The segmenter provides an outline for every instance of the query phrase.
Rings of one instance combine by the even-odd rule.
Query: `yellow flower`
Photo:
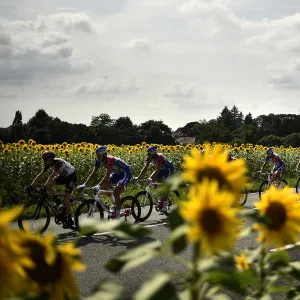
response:
[[[0,293],[0,299],[4,299],[8,296],[16,296],[21,290],[24,286],[26,277],[25,267],[29,268],[33,266],[32,262],[27,255],[26,249],[22,248],[20,244],[20,240],[21,232],[11,229],[7,226],[11,221],[15,220],[17,216],[21,213],[23,207],[18,207],[10,210],[0,212],[0,280],[1,284]]]
[[[29,255],[35,265],[35,268],[27,268],[26,270],[28,278],[28,286],[30,286],[30,291],[35,294],[46,293],[50,299],[64,300],[66,293],[70,298],[79,296],[79,290],[73,275],[73,270],[84,271],[84,266],[80,261],[80,249],[75,249],[73,244],[55,246],[55,236],[53,235],[44,236],[34,235],[30,233],[24,233],[28,235],[23,238],[23,247],[29,249]]]
[[[245,174],[247,170],[245,162],[242,158],[237,160],[228,162],[227,159],[228,157],[227,152],[222,152],[222,145],[216,145],[211,153],[209,150],[209,146],[206,146],[204,155],[201,155],[198,149],[192,149],[191,156],[185,156],[183,165],[184,171],[182,174],[182,179],[195,183],[200,183],[205,178],[211,180],[215,179],[218,183],[220,188],[224,188],[238,195],[247,185],[247,178]]]
[[[238,233],[240,230],[240,220],[236,215],[239,210],[238,208],[233,208],[233,204],[236,200],[234,195],[226,191],[219,191],[217,182],[204,179],[203,183],[193,186],[189,191],[188,196],[188,200],[181,202],[179,208],[181,216],[189,223],[188,237],[191,242],[200,242],[200,251],[209,254],[213,254],[223,250],[229,250],[238,238]]]
[[[241,270],[245,270],[249,269],[249,264],[245,255],[246,254],[241,254],[240,256],[236,256],[234,257],[235,259],[237,268]]]
[[[255,224],[255,229],[259,231],[258,241],[265,243],[266,246],[273,244],[277,247],[279,247],[299,241],[300,227],[300,203],[298,202],[300,199],[300,194],[294,194],[292,188],[286,187],[282,190],[276,189],[273,185],[262,196],[261,201],[254,203],[262,215],[267,217],[269,220],[269,224]]]

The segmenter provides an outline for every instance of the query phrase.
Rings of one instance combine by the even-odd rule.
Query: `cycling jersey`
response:
[[[151,163],[157,166],[159,166],[164,170],[169,169],[173,169],[173,165],[165,155],[161,153],[157,153],[157,155],[153,158],[152,159],[148,158],[146,160],[146,164],[149,165]]]
[[[74,167],[69,163],[63,159],[59,158],[54,158],[54,163],[52,166],[46,165],[44,165],[44,172],[46,172],[50,167],[53,168],[54,168],[54,170],[58,172],[59,176],[66,177],[74,173],[75,171],[75,167]]]
[[[102,162],[97,158],[95,161],[95,167],[97,168],[104,167],[108,169],[111,168],[113,172],[119,174],[119,173],[128,172],[130,169],[129,165],[124,162],[124,161],[117,157],[111,156],[107,156],[107,160],[106,162]]]
[[[269,157],[268,155],[265,160],[267,162],[269,162],[271,159],[274,164],[274,168],[278,169],[279,168],[284,168],[285,165],[284,162],[279,155],[274,153],[273,156]]]

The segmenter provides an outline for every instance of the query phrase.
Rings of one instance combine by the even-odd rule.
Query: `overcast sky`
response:
[[[254,115],[274,113],[300,113],[300,0],[83,0],[5,0],[0,2],[0,128],[11,125],[16,110],[21,110],[24,123],[41,107],[50,115],[72,123],[89,124],[93,116],[106,113],[112,117],[129,116],[136,125],[150,119],[161,120],[175,130],[188,122],[217,117],[226,104],[230,109],[234,104],[245,114],[250,112]]]

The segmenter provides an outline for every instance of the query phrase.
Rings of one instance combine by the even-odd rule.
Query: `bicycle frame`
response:
[[[103,194],[112,194],[114,205],[115,203],[115,199],[113,195],[113,191],[111,190],[103,190],[95,191],[93,187],[89,187],[91,188],[86,188],[83,190],[93,190],[94,192],[94,197],[93,195],[94,200],[95,200],[93,205],[89,208],[88,215],[89,217],[94,215],[96,205],[99,204],[106,213],[108,214],[109,218],[111,218],[113,214],[102,201],[100,195]],[[120,213],[120,217],[126,216],[126,213]],[[85,196],[89,196],[87,195],[85,194]]]
[[[268,172],[266,173],[260,173],[260,175],[266,175],[266,178],[268,182],[268,189],[272,183],[273,185],[274,183],[274,179],[275,179],[274,177],[273,182],[271,176],[272,172]],[[281,178],[279,183],[280,184],[281,182]]]
[[[159,186],[163,184],[162,183],[152,182],[148,182],[147,186],[146,186],[145,190],[148,196],[150,195],[150,196],[153,200],[157,201],[158,199],[153,192],[152,193],[151,187]],[[146,179],[142,179],[138,181],[144,182],[149,180]],[[140,203],[143,208],[145,205],[145,203]],[[141,185],[137,183],[137,185],[138,185],[140,186]],[[144,202],[147,200],[145,198]]]

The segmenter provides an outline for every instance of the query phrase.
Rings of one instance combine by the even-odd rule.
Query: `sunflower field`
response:
[[[5,205],[16,204],[18,201],[18,196],[22,190],[22,186],[28,185],[37,174],[41,171],[43,164],[41,157],[42,152],[46,150],[54,151],[58,157],[62,158],[69,162],[76,168],[77,172],[78,184],[83,183],[93,168],[95,157],[95,150],[98,145],[84,142],[70,144],[66,143],[50,145],[37,144],[33,139],[27,141],[21,140],[16,143],[11,143],[5,144],[0,140],[0,164],[1,168],[0,179],[0,195],[3,197]],[[255,182],[258,184],[262,179],[257,177],[257,172],[260,168],[264,160],[266,147],[260,145],[246,144],[236,145],[222,144],[222,150],[226,150],[231,151],[236,158],[244,158],[248,169],[248,176],[254,184],[253,188],[255,191]],[[123,145],[119,146],[113,145],[108,145],[109,150],[109,154],[119,157],[129,164],[131,168],[132,176],[137,176],[142,168],[146,157],[146,150],[150,145],[144,142],[142,144],[132,145]],[[185,156],[190,154],[192,148],[203,149],[206,144],[170,145],[159,145],[155,144],[159,147],[159,151],[165,154],[172,161],[176,173],[182,172],[182,164]],[[279,146],[281,147],[275,147],[275,151],[283,158],[285,165],[284,178],[289,179],[288,182],[292,184],[295,177],[295,169],[300,157],[300,147],[296,148]],[[136,188],[130,183],[125,193],[131,193]],[[273,166],[269,165],[264,171],[270,170]],[[215,143],[207,144],[213,149]],[[101,170],[100,176],[104,175],[104,170]]]

